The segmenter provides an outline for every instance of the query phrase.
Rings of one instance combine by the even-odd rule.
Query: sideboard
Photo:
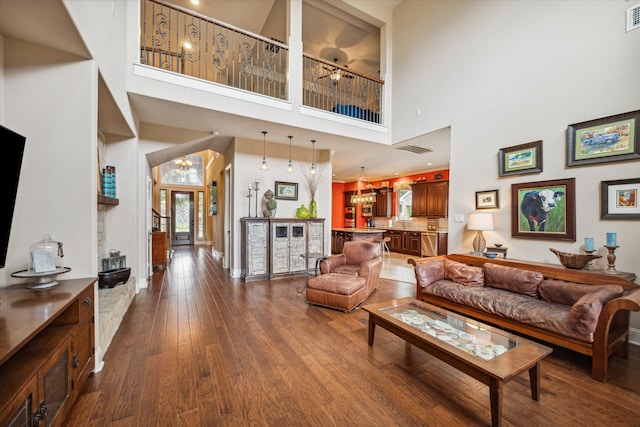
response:
[[[97,278],[60,280],[58,285],[46,291],[32,291],[21,285],[12,285],[0,290],[0,381],[3,399],[0,403],[0,425],[21,426],[62,426],[82,387],[93,370],[95,345],[94,328],[94,289]]]
[[[303,274],[311,267],[307,265],[308,255],[312,253],[324,254],[324,225],[325,219],[319,218],[310,219],[292,218],[259,218],[242,218],[241,267],[243,280],[248,281],[264,279],[272,279],[294,275]]]

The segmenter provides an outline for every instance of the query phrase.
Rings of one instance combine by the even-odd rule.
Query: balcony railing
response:
[[[280,42],[238,29],[230,25],[202,15],[188,9],[159,0],[144,0],[142,8],[141,63],[212,82],[280,99],[286,97],[287,46]]]
[[[370,122],[381,123],[381,102],[383,81],[370,78],[353,72],[346,68],[304,54],[303,59],[304,80],[303,95],[303,104],[312,107],[345,115]]]
[[[287,76],[288,47],[282,42],[246,31],[191,10],[160,0],[143,0],[142,7],[140,62],[154,67],[279,99],[288,99]],[[370,122],[381,123],[381,98],[383,82],[360,75],[346,68],[304,55],[303,60],[303,105]],[[336,73],[340,73],[340,79],[335,78]]]

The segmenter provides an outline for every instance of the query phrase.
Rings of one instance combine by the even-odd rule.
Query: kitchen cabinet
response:
[[[62,280],[50,294],[44,293],[35,298],[32,291],[25,289],[8,289],[0,291],[0,297],[5,308],[3,316],[3,328],[0,332],[0,382],[3,386],[3,393],[7,398],[0,403],[0,425],[45,426],[63,426],[66,417],[93,368],[94,360],[94,312],[94,289],[97,278]]]
[[[332,254],[338,254],[342,253],[344,245],[345,239],[345,232],[341,231],[332,231],[331,244],[331,250]]]
[[[379,217],[391,217],[392,205],[392,190],[388,188],[381,188],[376,192],[375,212],[374,216]]]
[[[401,253],[403,252],[403,232],[398,230],[388,230],[384,233],[384,237],[389,237],[390,241],[388,242],[388,246],[391,251]]]
[[[403,231],[403,253],[420,257],[421,255],[421,232],[409,231]]]
[[[444,232],[438,232],[438,237],[437,235],[438,243],[438,255],[447,255],[448,251],[448,233]]]
[[[447,217],[448,213],[448,181],[435,181],[431,182],[422,182],[412,185],[412,217]]]

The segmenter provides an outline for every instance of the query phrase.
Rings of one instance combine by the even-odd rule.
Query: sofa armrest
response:
[[[325,274],[329,273],[338,266],[346,264],[346,256],[343,254],[339,254],[335,255],[331,255],[323,259],[320,263],[320,270],[321,274]]]
[[[443,263],[446,258],[445,256],[435,256],[433,257],[412,258],[408,258],[407,262],[415,267],[416,265],[431,261],[435,259],[439,259],[443,261]]]
[[[593,338],[592,363],[592,377],[602,382],[606,381],[608,370],[608,357],[611,353],[614,347],[618,349],[616,353],[623,357],[627,357],[628,353],[628,340],[629,318],[630,311],[640,311],[640,287],[617,298],[611,300],[604,305],[601,311]],[[623,339],[621,346],[612,346],[615,342]]]

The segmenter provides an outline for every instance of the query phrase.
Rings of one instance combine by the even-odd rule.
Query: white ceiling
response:
[[[309,147],[311,138],[317,140],[316,149],[327,149],[333,152],[332,167],[335,181],[357,181],[361,166],[365,167],[369,179],[373,180],[449,168],[450,129],[446,128],[389,146],[305,130],[175,103],[130,94],[131,107],[142,124],[141,131],[153,133],[153,128],[164,129],[171,126],[184,131],[185,135],[202,137],[217,132],[216,137],[200,140],[195,144],[181,144],[174,149],[152,158],[156,163],[167,156],[180,156],[204,147],[222,151],[233,137],[261,140],[260,130],[269,130],[267,141],[275,143],[288,144],[287,135],[294,135],[293,145]],[[380,66],[379,34],[375,25],[355,18],[333,6],[339,3],[309,0],[303,3],[303,42],[305,54],[329,60],[337,57],[352,69],[376,77]],[[89,57],[88,51],[61,1],[45,0],[18,1],[14,0],[0,0],[0,32],[5,36],[73,53],[83,57]],[[217,19],[265,36],[285,40],[286,4],[283,0],[200,0],[200,7],[213,7]],[[121,120],[109,117],[118,115],[117,108],[103,83],[100,92],[99,122],[104,132],[109,133],[111,126],[115,135],[129,136]],[[431,149],[431,154],[416,154],[395,149],[408,143]],[[186,7],[193,8],[189,0],[177,0]],[[389,0],[387,4],[391,8],[398,4],[398,0]]]

